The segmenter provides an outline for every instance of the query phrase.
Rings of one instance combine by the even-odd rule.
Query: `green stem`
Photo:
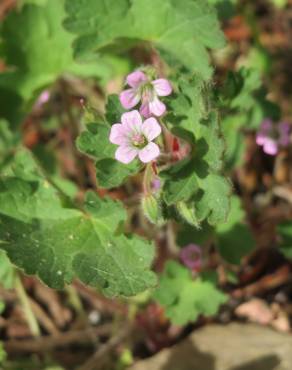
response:
[[[144,174],[143,183],[143,189],[144,195],[146,195],[151,194],[151,188],[152,170],[151,163],[147,163]]]
[[[172,151],[172,144],[171,139],[172,141],[172,135],[160,117],[159,122],[161,126],[164,140],[164,145],[167,153],[171,153]]]
[[[24,288],[21,280],[18,274],[16,274],[15,281],[15,289],[17,293],[19,299],[22,305],[22,307],[24,311],[28,325],[33,336],[37,337],[41,334],[39,326],[37,321],[32,310],[31,303],[30,305],[29,299]]]
[[[75,287],[72,285],[68,285],[65,287],[66,293],[67,291],[69,301],[73,307],[83,320],[87,321],[87,316],[84,310],[84,308],[81,300],[77,292]]]

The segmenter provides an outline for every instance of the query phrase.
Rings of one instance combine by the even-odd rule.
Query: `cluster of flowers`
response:
[[[129,110],[141,103],[140,109],[127,112],[121,115],[121,123],[116,123],[112,126],[109,138],[110,142],[119,146],[115,154],[115,158],[119,161],[125,164],[129,163],[137,157],[144,163],[150,162],[159,156],[160,152],[159,146],[153,142],[161,133],[161,127],[157,120],[153,116],[159,117],[165,113],[166,107],[164,103],[158,99],[159,96],[169,96],[172,92],[172,88],[170,82],[165,79],[153,79],[151,73],[143,72],[138,70],[128,75],[126,81],[129,88],[121,92],[120,97],[120,102],[125,109]],[[143,123],[142,115],[145,119]]]
[[[291,126],[286,122],[281,122],[276,124],[270,119],[265,119],[261,124],[256,136],[256,143],[263,148],[263,151],[267,154],[273,156],[277,154],[280,148],[284,148],[288,146],[290,142]]]

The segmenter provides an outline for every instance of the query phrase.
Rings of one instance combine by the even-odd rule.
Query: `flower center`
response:
[[[193,261],[195,261],[199,260],[201,256],[200,257],[200,253],[195,251],[190,251],[192,252],[189,252],[188,258]]]
[[[145,136],[139,133],[137,133],[133,135],[131,139],[132,145],[137,148],[143,148],[145,146],[146,142],[146,138],[144,137]]]
[[[148,102],[153,100],[154,96],[154,89],[151,83],[147,82],[146,82],[140,86],[140,92],[144,100],[148,101]]]

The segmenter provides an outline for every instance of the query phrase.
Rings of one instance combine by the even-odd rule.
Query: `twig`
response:
[[[91,343],[93,344],[97,342],[97,337],[100,336],[108,335],[112,328],[112,324],[105,324],[95,328],[91,328],[83,330],[65,332],[50,336],[44,336],[36,339],[14,340],[9,340],[4,342],[5,350],[9,353],[32,353],[47,352],[54,349],[58,347],[62,347],[77,343],[84,344]]]
[[[59,331],[56,326],[52,319],[50,318],[44,310],[37,302],[30,298],[29,297],[29,301],[31,309],[33,314],[41,325],[44,328],[51,334],[57,334]]]
[[[90,302],[91,305],[98,310],[103,312],[107,311],[108,312],[114,313],[119,312],[121,315],[126,316],[127,314],[127,306],[121,303],[120,303],[116,300],[111,300],[104,297],[100,295],[92,288],[83,284],[80,281],[76,280],[73,284],[82,298],[83,298]]]
[[[287,201],[291,204],[292,204],[292,192],[290,188],[287,188],[283,186],[277,186],[273,188],[273,191],[274,195],[278,196],[278,197],[283,199]]]
[[[145,168],[145,170],[143,180],[143,189],[144,195],[148,195],[151,194],[151,188],[152,170],[151,163],[148,163]]]
[[[54,322],[58,328],[64,328],[66,324],[70,322],[72,318],[72,313],[70,309],[65,305],[65,306],[61,304],[59,294],[54,290],[48,287],[41,283],[36,283],[34,286],[34,292],[36,299],[34,300],[41,302],[46,308],[53,319]]]
[[[174,226],[172,222],[170,220],[167,224],[166,234],[167,240],[167,245],[170,252],[176,254],[178,249],[176,243],[175,233],[173,227]]]
[[[33,336],[40,336],[40,329],[37,321],[34,315],[29,297],[27,295],[20,278],[18,274],[16,274],[15,279],[15,288],[25,314],[27,322]]]
[[[97,370],[101,366],[106,355],[110,352],[129,335],[132,330],[132,326],[126,326],[115,336],[113,336],[110,340],[100,347],[86,363],[77,369],[78,370]]]
[[[86,320],[87,316],[84,309],[81,299],[78,294],[77,291],[76,287],[73,285],[67,285],[65,289],[68,295],[68,299],[72,306],[80,316],[81,318]]]
[[[263,277],[254,283],[240,289],[237,289],[231,293],[233,297],[239,298],[247,296],[251,296],[268,291],[289,282],[291,282],[292,278],[291,270],[289,265],[284,265],[278,269],[272,274]]]

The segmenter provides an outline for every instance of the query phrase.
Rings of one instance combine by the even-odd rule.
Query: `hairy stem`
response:
[[[147,163],[144,174],[143,183],[143,189],[144,195],[152,194],[151,193],[151,187],[152,171],[152,167],[151,163]]]
[[[19,299],[22,305],[22,307],[24,311],[28,325],[33,336],[37,337],[41,334],[39,326],[37,321],[32,310],[31,303],[30,305],[29,299],[26,292],[24,288],[20,277],[19,274],[16,274],[15,281],[15,289],[17,293]]]

